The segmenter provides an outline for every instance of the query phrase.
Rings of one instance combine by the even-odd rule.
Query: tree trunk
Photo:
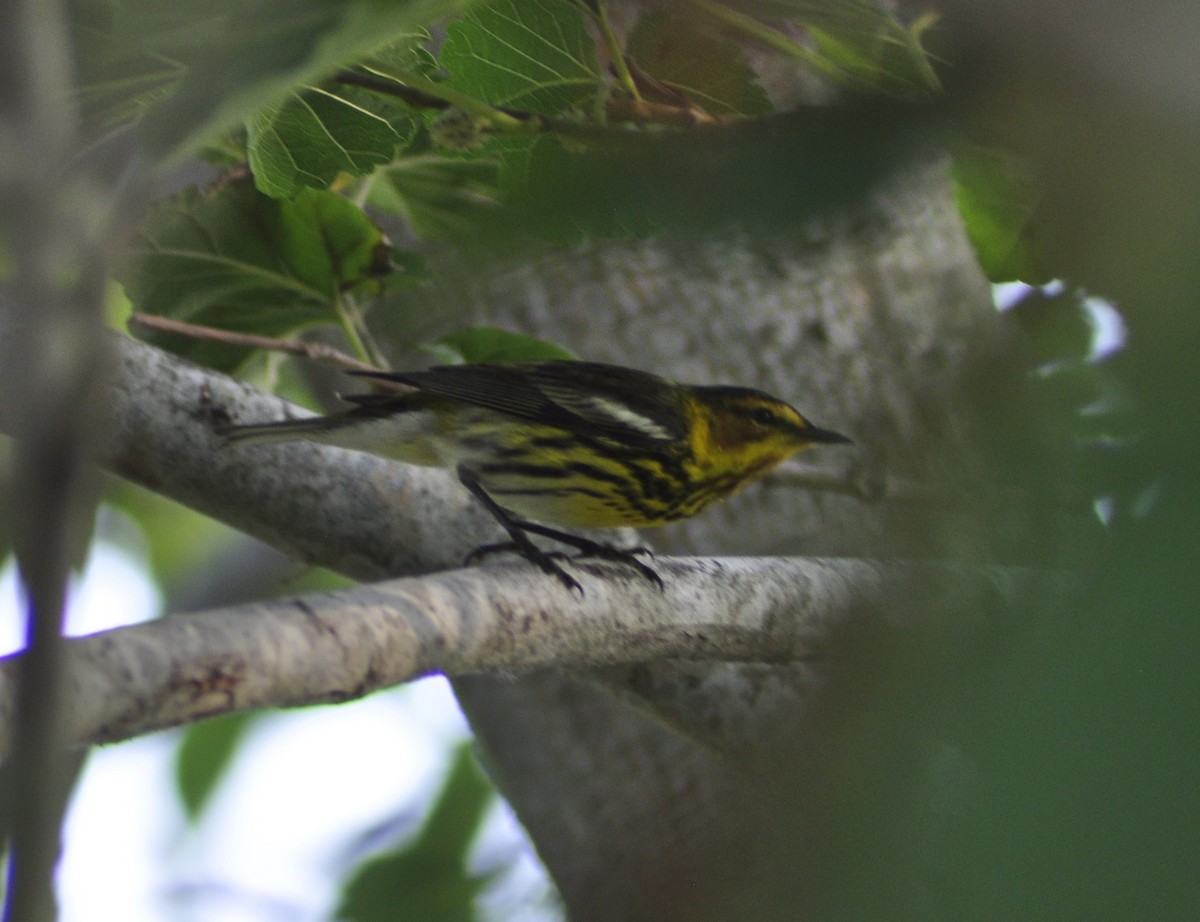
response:
[[[716,553],[997,558],[1020,528],[996,529],[985,502],[962,502],[962,491],[979,494],[986,471],[973,441],[983,382],[999,393],[1010,387],[999,358],[1006,352],[1002,328],[954,208],[944,162],[927,162],[899,172],[849,212],[769,236],[737,231],[699,241],[668,240],[594,244],[499,272],[474,287],[436,293],[442,305],[463,305],[477,322],[540,335],[564,343],[582,357],[656,370],[679,380],[754,385],[792,402],[818,424],[853,436],[857,449],[814,449],[811,461],[835,468],[856,464],[867,483],[899,476],[944,490],[950,502],[863,499],[760,485],[700,517],[649,536],[657,549]],[[903,907],[889,891],[916,856],[896,836],[914,789],[957,758],[931,715],[950,704],[952,680],[971,638],[943,620],[936,632],[858,623],[830,641],[820,663],[743,665],[658,663],[580,674],[554,672],[513,680],[480,677],[455,683],[459,697],[487,752],[498,782],[529,830],[575,920],[773,918],[819,917],[823,900],[840,891],[841,905]],[[848,905],[842,888],[867,886]],[[897,618],[914,600],[896,599]]]

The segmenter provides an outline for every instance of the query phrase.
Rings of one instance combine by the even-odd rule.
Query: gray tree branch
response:
[[[1017,442],[1010,420],[983,396],[1012,388],[1011,352],[955,209],[943,162],[907,164],[858,203],[779,233],[722,228],[707,234],[637,241],[602,240],[480,271],[440,272],[427,309],[414,314],[537,332],[591,359],[659,370],[682,381],[746,383],[787,399],[818,422],[852,436],[874,504],[830,491],[756,486],[705,513],[654,535],[657,547],[680,553],[963,560],[964,564],[1020,560],[1025,505],[946,502],[944,496],[913,497],[906,484],[930,484],[934,495],[968,482],[979,500],[995,489],[996,472],[984,445]],[[831,843],[865,816],[888,817],[932,758],[928,699],[946,693],[968,657],[994,637],[946,632],[907,631],[928,608],[926,592],[889,598],[896,629],[852,617],[837,625],[825,659],[777,663],[647,662],[634,667],[543,672],[508,681],[481,674],[454,681],[455,690],[503,791],[533,838],[574,920],[781,918],[813,912],[819,887],[855,886]],[[969,598],[942,607],[971,623],[975,602]],[[828,875],[797,879],[798,867],[834,869]],[[792,910],[773,915],[760,909],[771,898]],[[803,460],[837,462],[815,451]]]
[[[217,423],[265,421],[305,413],[298,407],[132,339],[113,334],[113,348],[117,359],[108,391],[109,428],[103,463],[118,474],[258,537],[302,561],[319,564],[360,580],[423,573],[458,566],[472,548],[501,534],[492,521],[446,471],[411,467],[364,454],[304,443],[227,447],[213,432]]]
[[[895,618],[894,598],[924,598],[928,604],[907,608],[930,621],[923,629],[937,629],[948,608],[936,599],[976,600],[969,625],[956,616],[954,630],[974,629],[991,614],[1004,618],[1029,574],[923,564],[892,564],[832,559],[729,558],[723,559],[656,559],[655,566],[665,580],[664,592],[615,563],[572,564],[587,593],[581,598],[554,579],[523,564],[504,564],[179,616],[68,641],[68,691],[72,706],[65,733],[73,743],[109,742],[231,711],[345,701],[435,672],[455,677],[480,673],[511,675],[540,669],[631,664],[669,659],[780,663],[817,656],[839,622],[882,623]],[[12,744],[15,691],[22,655],[0,660],[0,755],[7,756]]]
[[[801,403],[821,421],[859,438],[865,454],[903,477],[934,477],[964,468],[940,460],[938,430],[950,416],[929,409],[954,404],[968,356],[993,341],[974,268],[960,271],[965,246],[942,198],[911,194],[895,219],[855,224],[848,241],[819,252],[839,255],[837,285],[825,273],[794,263],[785,245],[761,253],[748,243],[694,253],[684,263],[655,245],[592,255],[617,277],[589,288],[586,268],[537,266],[545,291],[531,295],[518,284],[507,294],[512,303],[546,305],[545,315],[501,320],[504,296],[487,298],[500,323],[570,341],[581,355],[663,370],[684,380],[754,383]],[[525,672],[517,682],[484,671],[464,675],[455,685],[497,769],[496,780],[515,803],[574,914],[581,918],[622,918],[609,893],[650,919],[670,893],[665,881],[705,881],[680,903],[681,911],[699,910],[722,883],[704,869],[733,873],[728,842],[744,834],[746,862],[755,863],[756,828],[785,828],[761,780],[780,759],[763,751],[764,740],[806,738],[814,699],[805,693],[828,674],[864,676],[886,701],[895,697],[879,679],[893,669],[906,689],[932,660],[924,649],[909,659],[865,653],[861,664],[840,656],[838,669],[813,671],[807,662],[742,663],[637,660],[636,666]],[[288,404],[119,336],[111,388],[107,466],[127,477],[262,538],[302,560],[320,563],[362,580],[454,567],[469,549],[496,536],[495,527],[445,472],[410,468],[373,457],[303,444],[225,448],[213,436],[213,422],[263,421],[298,412]],[[852,497],[750,490],[739,502],[704,516],[718,546],[753,553],[789,552],[939,557],[950,544],[968,561],[973,549],[948,540],[942,510],[864,504]],[[720,356],[730,367],[688,368],[648,352],[625,351],[609,326],[588,327],[610,343],[583,342],[550,323],[606,316],[603,305],[623,304],[624,285],[650,296],[633,300],[622,334],[652,343],[657,331],[708,330],[694,322],[701,316],[724,320],[709,331],[722,345],[686,344],[687,354]],[[756,351],[765,334],[754,325],[784,323],[794,332],[817,330],[813,336],[782,338],[798,356],[766,363],[794,377],[775,381],[750,372],[755,360],[738,361],[734,344]],[[954,602],[925,606],[927,592],[880,597],[878,605],[904,626],[925,613],[974,615],[979,606]],[[925,282],[888,287],[886,308],[873,309],[864,265],[907,266]],[[928,254],[948,250],[940,309],[929,309]],[[940,233],[918,253],[907,214],[913,209]],[[570,623],[576,611],[530,602],[534,610]],[[827,625],[887,625],[849,611]],[[591,301],[568,295],[572,275],[582,278]],[[665,323],[669,304],[687,307],[687,322]],[[728,766],[751,752],[763,759],[731,774]],[[710,263],[742,284],[710,279]],[[836,759],[816,785],[844,774]],[[701,280],[701,287],[671,287],[674,279]],[[895,331],[870,334],[885,319]],[[561,302],[574,305],[574,312],[551,312]],[[880,343],[905,342],[887,353]]]

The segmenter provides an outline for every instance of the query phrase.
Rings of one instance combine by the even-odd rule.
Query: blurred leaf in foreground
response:
[[[626,52],[639,68],[679,93],[711,115],[760,115],[773,110],[769,99],[757,82],[755,73],[742,59],[738,45],[730,40],[696,28],[694,12],[684,7],[683,15],[672,15],[664,8],[644,11],[629,37]]]
[[[185,729],[183,738],[176,753],[175,777],[176,786],[188,817],[193,822],[198,818],[232,761],[238,747],[253,719],[253,715],[245,712],[229,714],[191,725]]]
[[[477,918],[475,899],[491,878],[471,874],[467,867],[467,856],[494,792],[475,760],[468,745],[461,746],[440,794],[419,834],[409,844],[365,862],[346,886],[336,917],[351,922],[403,919],[436,919],[442,922],[468,922]]]
[[[956,200],[970,239],[986,275],[993,282],[1019,280],[1038,285],[1050,280],[1041,263],[1033,235],[1034,221],[1041,198],[1031,172],[1017,157],[1001,151],[970,144],[959,144],[955,146],[952,176]]]

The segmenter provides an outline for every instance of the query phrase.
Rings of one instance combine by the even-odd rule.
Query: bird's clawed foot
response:
[[[494,554],[510,552],[519,554],[548,574],[555,576],[569,590],[578,592],[582,596],[584,592],[580,583],[564,570],[558,561],[570,559],[564,552],[552,552],[544,551],[529,542],[508,541],[483,545],[470,552],[465,559],[465,565],[473,565]]]
[[[496,543],[480,546],[467,555],[466,564],[471,565],[495,553],[510,552],[518,553],[547,573],[553,575],[569,589],[584,594],[581,585],[563,569],[559,561],[592,558],[623,563],[636,571],[660,590],[664,591],[664,583],[655,570],[640,559],[640,555],[653,556],[652,550],[645,547],[626,549],[534,525],[531,530],[575,547],[579,553],[570,557],[563,552],[542,550],[527,539]]]

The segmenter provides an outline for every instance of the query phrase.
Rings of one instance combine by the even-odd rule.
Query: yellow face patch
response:
[[[748,454],[752,458],[759,458],[776,453],[782,459],[804,446],[803,430],[808,424],[795,410],[783,403],[768,403],[757,401],[744,401],[715,409],[709,423],[712,446],[718,451]]]

